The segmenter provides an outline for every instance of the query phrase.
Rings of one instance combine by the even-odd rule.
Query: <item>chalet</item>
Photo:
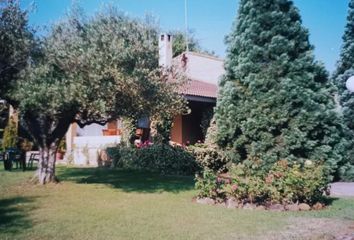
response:
[[[187,85],[180,92],[188,101],[189,108],[191,110],[189,114],[175,116],[171,133],[171,141],[180,144],[195,143],[198,141],[203,141],[205,137],[202,128],[202,120],[208,113],[212,111],[216,103],[218,81],[224,73],[223,60],[216,57],[205,54],[193,52],[185,52],[174,58],[172,56],[172,36],[167,34],[162,34],[159,39],[159,62],[160,66],[170,67],[174,64],[178,64],[183,65],[185,75],[188,79]],[[109,145],[118,144],[120,141],[121,127],[121,122],[118,120],[110,122],[104,126],[94,124],[81,128],[76,124],[71,125],[66,136],[67,152],[66,158],[76,164],[89,165],[97,165],[98,154],[99,150],[104,148]],[[142,121],[141,125],[148,126],[148,121]]]

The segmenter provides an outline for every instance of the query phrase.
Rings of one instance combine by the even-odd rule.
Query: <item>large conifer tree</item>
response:
[[[314,60],[313,48],[309,41],[309,33],[303,26],[298,10],[290,0],[241,0],[237,17],[232,33],[227,37],[228,53],[225,66],[226,73],[222,81],[216,110],[217,132],[217,143],[225,149],[229,150],[234,161],[240,161],[260,159],[265,167],[276,160],[285,159],[292,161],[303,161],[307,159],[322,161],[326,161],[332,170],[336,170],[338,162],[342,161],[342,155],[344,148],[342,124],[335,110],[333,87],[323,66]]]
[[[347,19],[347,23],[345,28],[345,32],[343,36],[343,43],[340,55],[340,58],[337,64],[337,68],[333,75],[333,80],[338,89],[339,97],[339,101],[342,107],[341,108],[346,126],[349,128],[347,139],[352,142],[354,137],[354,93],[349,92],[346,88],[345,84],[348,78],[354,75],[354,0],[349,1],[349,7]],[[349,158],[351,159],[342,169],[342,174],[345,179],[354,180],[354,158]],[[352,148],[353,145],[351,143],[351,147],[347,153],[349,157],[353,155]]]

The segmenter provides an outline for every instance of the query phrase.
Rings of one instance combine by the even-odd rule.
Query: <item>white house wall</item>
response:
[[[73,152],[72,151],[73,157],[73,164],[77,165],[92,166],[98,166],[101,159],[101,151],[109,147],[115,146],[119,144],[121,139],[120,136],[78,136],[74,137]]]
[[[66,163],[71,163],[76,165],[87,166],[95,166],[99,165],[102,158],[102,151],[108,147],[115,146],[120,143],[120,136],[103,136],[102,130],[107,128],[107,126],[102,126],[98,124],[92,124],[81,128],[76,124],[72,124],[69,129],[66,135],[66,141],[67,149],[65,157]]]
[[[224,66],[224,61],[215,57],[209,56],[202,54],[192,52],[188,53],[185,53],[187,57],[186,74],[189,79],[197,80],[217,85],[221,77],[225,73]],[[176,58],[181,62],[181,55]]]
[[[78,127],[76,131],[77,131],[76,134],[78,136],[102,136],[103,134],[102,130],[107,128],[107,126],[105,124],[104,126],[97,124],[91,124],[82,128]]]

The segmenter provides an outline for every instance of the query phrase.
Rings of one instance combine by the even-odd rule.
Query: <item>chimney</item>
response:
[[[163,67],[168,68],[172,66],[172,35],[168,34],[161,34],[159,40],[159,66]]]

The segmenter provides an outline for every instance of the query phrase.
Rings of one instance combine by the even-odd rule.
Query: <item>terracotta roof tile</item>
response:
[[[217,93],[218,89],[217,85],[197,80],[189,80],[185,87],[181,90],[180,89],[180,93],[187,95],[197,96],[213,98],[217,98]]]

